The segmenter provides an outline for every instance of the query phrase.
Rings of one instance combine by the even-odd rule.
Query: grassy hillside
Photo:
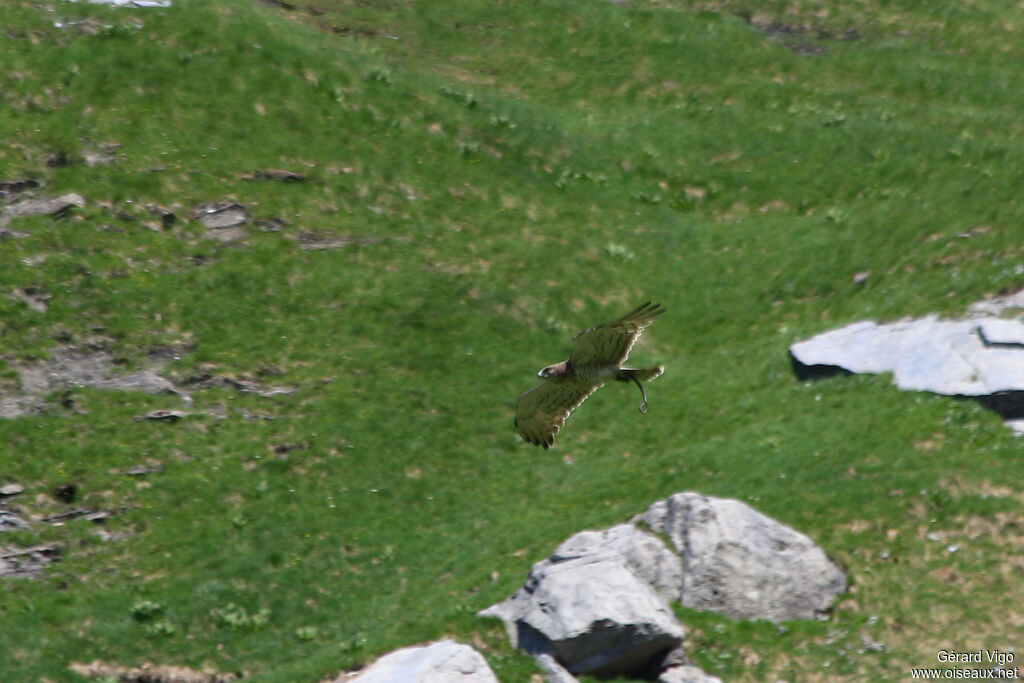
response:
[[[449,2],[180,0],[164,11],[6,0],[0,9],[0,180],[31,178],[46,184],[36,195],[78,192],[88,203],[66,217],[14,217],[0,241],[0,391],[18,391],[17,370],[65,345],[103,347],[127,371],[173,355],[164,374],[189,388],[192,398],[79,388],[52,394],[45,414],[0,421],[0,480],[27,488],[12,504],[36,518],[71,508],[51,495],[62,482],[77,484],[77,506],[117,512],[102,528],[83,520],[2,533],[0,544],[59,543],[63,558],[36,579],[5,580],[0,591],[0,681],[75,681],[70,662],[169,663],[243,671],[262,682],[316,681],[397,647],[449,634],[479,647],[502,681],[527,681],[537,669],[509,648],[499,625],[473,616],[519,587],[529,567],[575,531],[618,523],[677,490],[737,498],[811,536],[848,570],[852,586],[827,622],[774,626],[681,611],[689,651],[706,670],[729,680],[903,679],[942,649],[1011,649],[1024,626],[1008,606],[1024,601],[1024,478],[1020,445],[993,415],[970,402],[897,392],[884,377],[847,377],[808,385],[793,378],[785,351],[792,342],[853,320],[960,311],[986,294],[1024,287],[1021,202],[1023,9],[996,2],[750,3],[453,0]],[[638,415],[636,388],[612,386],[590,398],[546,453],[521,443],[511,427],[515,400],[543,366],[566,357],[571,334],[651,298],[670,309],[633,352],[636,362],[664,362],[668,371],[648,388],[649,414]],[[251,215],[243,237],[223,242],[192,217],[198,206],[235,201]],[[296,391],[264,396],[204,376],[245,380]],[[191,413],[175,423],[133,419],[157,408]],[[13,294],[27,288],[50,296],[45,314]],[[300,183],[254,178],[270,168],[304,174]],[[135,478],[122,471],[152,460],[161,470]]]

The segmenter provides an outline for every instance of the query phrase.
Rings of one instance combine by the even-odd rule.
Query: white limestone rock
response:
[[[882,325],[869,321],[854,323],[792,345],[790,351],[798,375],[804,377],[837,372],[860,373],[893,373],[893,379],[898,388],[956,396],[978,397],[1013,391],[1024,391],[1024,322],[994,318],[940,320],[935,315],[919,319],[907,319]]]

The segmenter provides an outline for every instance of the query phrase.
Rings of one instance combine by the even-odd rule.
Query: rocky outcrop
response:
[[[399,649],[383,656],[366,669],[354,675],[342,674],[334,683],[434,683],[499,683],[497,679],[484,658],[471,647],[447,639],[430,644]]]
[[[55,216],[63,216],[71,209],[75,207],[84,207],[86,203],[84,198],[76,193],[69,193],[61,196],[22,200],[4,207],[0,205],[0,228],[4,228],[12,218],[18,217],[46,215]],[[7,181],[4,187],[19,187],[11,181]],[[0,193],[0,199],[7,198],[8,192]]]
[[[839,373],[893,373],[893,382],[900,389],[974,398],[1008,420],[1017,421],[1024,419],[1024,321],[987,317],[945,320],[929,316],[921,319],[907,319],[887,324],[879,324],[869,321],[854,323],[795,344],[789,349],[795,372],[801,379],[812,379]],[[979,311],[996,310],[1013,304],[1014,298],[1008,302],[992,301],[985,305],[977,304],[971,309]],[[1011,427],[1024,429],[1024,422],[1011,422]]]
[[[846,591],[846,575],[806,536],[754,510],[740,501],[708,497],[695,493],[678,493],[665,500],[654,503],[645,513],[635,519],[668,536],[680,557],[682,574],[679,596],[680,603],[689,608],[712,611],[741,619],[762,619],[776,622],[821,617],[827,612],[836,596]]]
[[[47,408],[43,396],[56,391],[81,387],[114,390],[137,391],[152,394],[172,394],[187,398],[187,394],[180,390],[171,382],[158,374],[157,368],[143,368],[129,373],[119,374],[112,354],[105,350],[64,346],[52,349],[49,358],[34,363],[21,365],[8,361],[8,365],[20,374],[20,391],[15,394],[0,393],[0,418],[13,418],[42,413]]]
[[[479,613],[504,620],[513,645],[534,655],[551,681],[570,681],[573,674],[642,676],[667,681],[716,681],[689,663],[670,656],[683,640],[683,629],[669,606],[674,601],[695,609],[711,610],[736,618],[778,621],[821,617],[846,588],[846,576],[810,539],[737,501],[712,498],[695,493],[680,493],[657,503],[631,521],[602,531],[583,531],[558,546],[549,558],[533,565],[525,585],[504,601]],[[668,537],[675,553],[657,536],[635,525],[642,524]]]
[[[267,398],[295,393],[294,387],[264,386],[249,378],[207,374],[185,377],[177,384],[163,376],[172,362],[191,349],[190,345],[159,347],[148,354],[148,365],[131,372],[121,372],[119,365],[103,338],[85,340],[80,346],[64,345],[51,349],[48,358],[29,363],[20,363],[4,356],[7,366],[18,373],[21,385],[16,391],[0,387],[0,419],[42,414],[48,408],[44,397],[55,392],[87,387],[105,390],[136,391],[145,393],[175,395],[188,404],[192,403],[191,391],[220,388]],[[174,422],[191,413],[159,408],[135,419]]]
[[[54,545],[38,545],[32,547],[24,548],[16,546],[0,547],[0,577],[27,577],[34,576],[53,562],[60,559],[60,549]]]

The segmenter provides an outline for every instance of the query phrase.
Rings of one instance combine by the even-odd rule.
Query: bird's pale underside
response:
[[[515,423],[517,430],[524,440],[547,449],[553,444],[554,437],[574,409],[608,380],[636,383],[642,394],[641,413],[646,412],[646,395],[641,382],[651,380],[663,373],[663,366],[635,369],[621,366],[641,333],[665,310],[660,305],[647,302],[618,320],[587,329],[574,336],[572,353],[567,360],[546,367],[537,374],[545,381],[520,395],[517,405]]]

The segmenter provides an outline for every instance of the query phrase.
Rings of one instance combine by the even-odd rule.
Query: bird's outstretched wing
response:
[[[666,310],[658,304],[647,302],[636,309],[617,320],[590,328],[579,333],[573,337],[573,349],[569,360],[573,365],[610,364],[621,365],[628,355],[637,338],[660,315]]]
[[[571,412],[604,383],[591,384],[568,381],[545,381],[539,385],[523,393],[519,398],[516,411],[515,424],[520,435],[527,442],[547,449],[553,444],[554,436],[561,428]]]

